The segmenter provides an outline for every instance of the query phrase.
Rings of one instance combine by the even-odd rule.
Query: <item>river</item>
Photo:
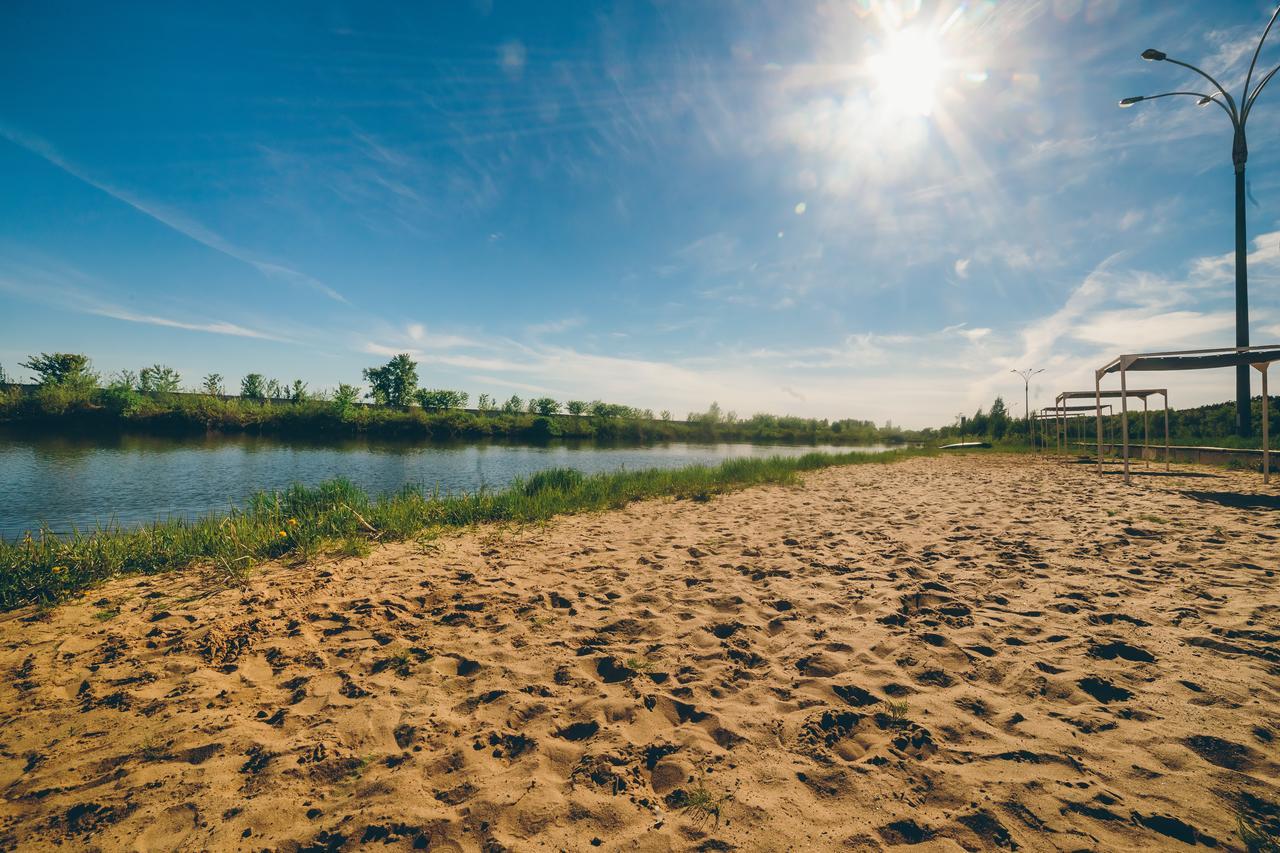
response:
[[[165,437],[131,434],[95,436],[0,434],[0,535],[11,539],[46,525],[55,532],[92,529],[97,524],[135,525],[169,517],[194,517],[238,504],[255,492],[343,477],[372,494],[395,492],[408,485],[451,493],[503,488],[513,480],[546,468],[569,467],[588,473],[711,464],[735,457],[795,456],[816,450],[878,452],[889,448],[776,445],[672,443],[642,446],[555,442],[540,447],[497,442],[438,443],[347,439],[317,442],[244,435]]]

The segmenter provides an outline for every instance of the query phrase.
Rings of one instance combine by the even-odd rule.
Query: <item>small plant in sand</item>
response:
[[[141,759],[149,762],[163,760],[168,754],[167,749],[154,736],[149,734],[139,746],[138,754]]]
[[[698,824],[712,818],[718,825],[722,816],[723,805],[731,798],[730,794],[717,791],[708,785],[704,770],[696,785],[687,790],[678,789],[668,796],[668,805],[681,810],[682,814],[689,816]]]
[[[901,726],[908,722],[908,715],[910,710],[909,703],[905,700],[896,702],[885,700],[883,703],[885,709],[884,714],[888,723],[893,726]]]
[[[336,556],[353,558],[358,557],[368,557],[372,552],[372,546],[368,540],[358,535],[354,535],[343,538],[334,552]]]
[[[105,622],[120,616],[120,610],[115,608],[109,608],[107,609],[99,610],[93,614],[93,618],[99,621]]]
[[[373,665],[372,669],[374,673],[390,670],[400,677],[405,678],[412,674],[414,661],[409,652],[404,651],[376,660]]]

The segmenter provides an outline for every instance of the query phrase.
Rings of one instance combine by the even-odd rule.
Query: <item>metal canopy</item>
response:
[[[1141,354],[1128,354],[1119,356],[1097,371],[1099,376],[1111,373],[1134,370],[1139,371],[1189,370],[1262,365],[1280,361],[1280,344],[1255,347],[1225,348]]]
[[[1103,396],[1114,393],[1121,398],[1124,470],[1125,483],[1130,483],[1127,399],[1135,394],[1126,390],[1126,374],[1131,370],[1149,371],[1211,369],[1229,367],[1251,366],[1259,371],[1262,377],[1262,429],[1263,475],[1264,483],[1270,483],[1269,417],[1268,370],[1271,364],[1280,361],[1280,344],[1262,346],[1225,348],[1120,355],[1095,371],[1095,400],[1100,403]],[[1120,374],[1121,388],[1119,392],[1102,392],[1101,387],[1102,377],[1115,372]],[[1102,420],[1100,410],[1097,417],[1098,471],[1102,472]],[[1167,439],[1167,404],[1168,398],[1166,393],[1166,466],[1168,462]],[[1144,395],[1144,417],[1145,421],[1146,398]]]
[[[1103,399],[1116,399],[1123,396],[1144,398],[1158,394],[1167,396],[1167,389],[1136,389],[1123,392],[1118,390],[1110,391],[1103,391],[1099,394],[1095,391],[1071,391],[1061,392],[1056,399],[1060,401],[1070,399],[1094,399],[1099,397]]]

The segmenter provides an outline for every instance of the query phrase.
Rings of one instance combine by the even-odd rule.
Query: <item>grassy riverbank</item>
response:
[[[856,420],[825,420],[763,414],[742,418],[715,409],[683,419],[662,418],[625,406],[601,406],[597,413],[573,414],[451,408],[435,410],[414,406],[366,405],[332,399],[259,400],[194,393],[146,393],[112,387],[54,385],[38,386],[10,386],[0,389],[0,425],[87,432],[123,430],[157,434],[178,434],[208,431],[273,435],[283,437],[331,437],[365,435],[382,438],[442,439],[477,439],[491,437],[534,442],[556,438],[588,440],[647,442],[663,441],[785,443],[862,445],[904,442],[911,437],[898,428]]]
[[[361,555],[377,542],[401,540],[482,522],[537,522],[558,514],[617,508],[635,500],[663,496],[703,501],[713,494],[764,483],[791,483],[799,472],[837,465],[892,462],[927,451],[908,450],[877,454],[853,453],[841,454],[813,453],[793,458],[733,459],[716,466],[585,475],[567,468],[541,472],[502,491],[452,496],[432,495],[413,490],[375,498],[344,481],[331,481],[312,488],[297,486],[283,492],[258,494],[237,510],[192,521],[163,521],[137,529],[109,528],[63,536],[45,532],[30,534],[15,542],[0,542],[0,610],[32,603],[58,601],[108,578],[206,565],[234,581],[262,561],[284,558],[307,562],[328,554]]]

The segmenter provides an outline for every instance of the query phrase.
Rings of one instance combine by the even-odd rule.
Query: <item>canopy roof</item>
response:
[[[1120,355],[1096,371],[1098,377],[1123,370],[1154,371],[1203,369],[1268,364],[1280,360],[1280,344],[1267,346],[1228,348]]]
[[[1061,405],[1059,406],[1050,406],[1044,407],[1041,411],[1045,413],[1058,413],[1087,412],[1092,413],[1096,411],[1097,405],[1083,405],[1073,406]],[[1112,404],[1102,404],[1101,408],[1109,409],[1113,409]]]
[[[1118,390],[1108,390],[1099,392],[1095,390],[1081,391],[1065,391],[1058,394],[1056,400],[1079,399],[1095,399],[1099,397],[1110,399],[1119,398],[1123,396],[1145,398],[1154,395],[1164,395],[1167,399],[1167,389],[1131,389],[1126,392]],[[1094,407],[1083,407],[1091,409]]]

